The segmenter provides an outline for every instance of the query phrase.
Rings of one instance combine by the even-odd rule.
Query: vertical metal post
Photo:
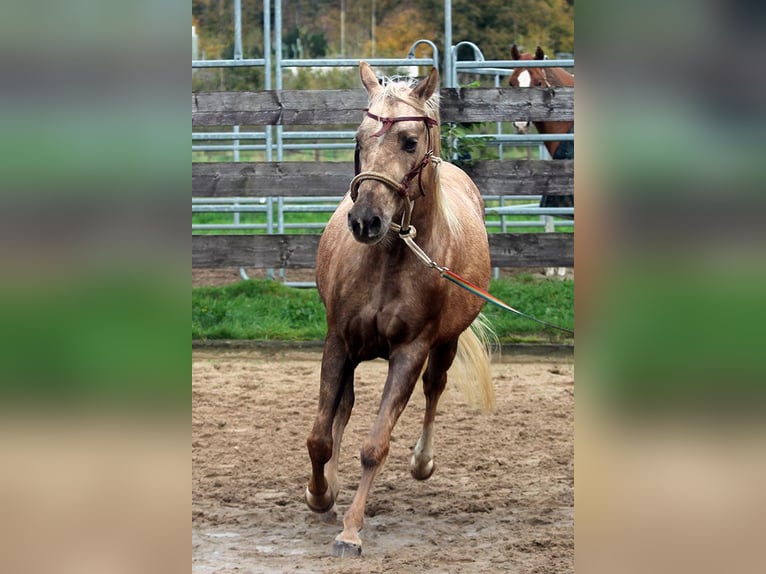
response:
[[[242,28],[241,5],[241,0],[234,0],[234,22],[235,32],[233,60],[241,60],[243,57],[242,42]],[[233,162],[240,162],[240,156],[239,152],[240,140],[237,139],[233,141]],[[244,268],[240,268],[239,272],[241,278],[245,280],[249,279]],[[235,211],[233,220],[235,224],[240,224],[240,213]],[[234,133],[239,133],[239,124],[232,127]],[[239,204],[235,201],[235,207]]]
[[[243,58],[242,43],[242,30],[241,7],[241,0],[234,0],[234,24],[235,30],[234,47],[233,60],[240,60]],[[240,140],[233,140],[233,160],[236,162],[240,162],[239,151]],[[239,131],[239,125],[233,127],[233,131],[238,134]],[[235,218],[237,221],[240,215],[236,213]]]
[[[341,52],[340,57],[343,58],[345,57],[345,4],[344,0],[341,0],[340,5],[340,50]]]
[[[274,44],[275,56],[275,86],[276,90],[282,90],[283,86],[282,69],[282,0],[275,0]],[[276,125],[277,141],[277,161],[283,161],[283,125]]]
[[[282,0],[275,0],[275,14],[274,33],[275,41],[274,45],[275,53],[275,67],[276,89],[281,90],[283,86],[282,81]],[[277,199],[278,218],[277,229],[277,233],[281,234],[284,233],[284,198],[280,195]],[[277,162],[283,161],[283,125],[276,125],[277,143]],[[284,281],[284,268],[280,268],[279,273],[280,280]]]
[[[452,64],[453,55],[452,50],[452,5],[451,0],[444,0],[444,52],[445,56],[444,67],[444,83],[446,87],[457,87],[453,77]]]
[[[272,64],[271,53],[271,4],[270,0],[264,0],[264,89],[268,91],[272,89],[272,72],[271,68]],[[272,161],[272,126],[265,126],[266,146],[266,161]]]
[[[234,44],[234,49],[233,60],[240,60],[243,58],[242,41],[242,30],[241,7],[241,0],[234,0],[235,33]]]
[[[503,233],[507,233],[507,224],[506,215],[503,211],[500,216],[501,220],[501,232]],[[501,195],[499,205],[500,203],[500,207],[504,207],[505,205],[505,200],[506,196],[505,195]]]
[[[273,225],[273,197],[266,197],[266,205],[267,209],[266,214],[266,230],[267,234],[274,234]],[[273,267],[266,270],[267,279],[268,278],[272,280],[274,279],[274,271]]]
[[[264,0],[264,90],[272,90],[272,62],[271,53],[272,49],[271,34],[271,0]],[[265,126],[265,158],[267,162],[272,161],[272,137],[273,133],[272,126]],[[273,197],[266,197],[267,213],[267,234],[273,234]],[[274,269],[267,269],[266,274],[269,279],[274,279]]]
[[[240,162],[240,139],[234,139],[232,144],[233,152],[233,162]],[[238,125],[234,125],[232,129],[233,133],[238,134],[240,130]]]
[[[499,142],[498,149],[498,159],[503,160],[503,144]],[[496,132],[498,136],[502,134],[502,122],[498,121],[496,124]],[[496,73],[494,83],[495,88],[500,88],[500,75]]]
[[[554,218],[550,215],[542,216],[544,220],[544,229],[545,233],[551,233],[555,231]],[[546,276],[553,276],[556,271],[555,267],[546,267],[545,272]]]

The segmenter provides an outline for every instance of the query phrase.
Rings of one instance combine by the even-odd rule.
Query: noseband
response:
[[[427,150],[423,158],[414,165],[405,175],[399,183],[383,174],[371,171],[361,172],[360,159],[360,150],[358,144],[355,153],[355,177],[351,180],[349,189],[352,202],[357,200],[359,187],[364,180],[372,180],[380,182],[394,190],[405,203],[405,212],[400,232],[408,233],[411,216],[412,204],[407,191],[413,179],[418,176],[418,186],[421,196],[425,195],[422,184],[422,171],[429,162],[437,164],[441,162],[440,158],[434,156],[431,141],[430,128],[439,125],[435,119],[423,116],[382,117],[365,110],[367,116],[381,123],[382,127],[371,136],[376,137],[381,137],[386,134],[395,123],[405,121],[423,121],[426,127]]]

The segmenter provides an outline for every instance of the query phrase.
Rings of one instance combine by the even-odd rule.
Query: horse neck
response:
[[[542,121],[540,122],[533,122],[538,132],[544,134],[564,134],[569,132],[573,126],[573,122],[569,121],[558,122],[548,121]],[[561,87],[574,87],[574,76],[561,68],[549,68],[547,73],[549,81],[554,88]],[[543,142],[552,158],[561,142],[555,141]]]
[[[566,71],[562,68],[549,68],[547,72],[549,81],[552,87],[574,87],[574,76]]]
[[[440,215],[440,200],[439,195],[441,192],[436,171],[436,166],[431,162],[424,170],[422,180],[422,195],[418,184],[417,179],[412,183],[414,192],[412,196],[415,198],[412,215],[412,223],[418,231],[418,235],[422,237],[429,235]]]

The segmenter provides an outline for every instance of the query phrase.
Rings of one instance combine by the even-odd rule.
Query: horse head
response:
[[[400,81],[380,83],[371,67],[365,62],[360,62],[361,81],[369,95],[369,107],[356,135],[356,168],[358,172],[351,184],[351,198],[355,202],[348,214],[348,225],[355,238],[362,243],[375,244],[385,237],[395,217],[402,212],[408,220],[414,199],[425,194],[429,184],[424,174],[432,160],[440,154],[440,140],[438,118],[438,96],[434,97],[439,81],[437,69],[432,69],[428,76],[416,84]]]
[[[509,85],[513,87],[520,87],[524,88],[533,87],[551,87],[545,68],[515,68],[509,79]],[[539,45],[534,54],[528,53],[521,53],[514,43],[511,48],[511,60],[545,60],[545,53]],[[527,133],[530,126],[530,121],[516,121],[512,123],[520,133]]]

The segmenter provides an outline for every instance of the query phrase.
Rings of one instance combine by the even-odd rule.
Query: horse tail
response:
[[[492,411],[495,406],[495,399],[490,370],[490,357],[491,349],[497,345],[497,338],[491,326],[486,319],[483,314],[479,314],[468,329],[459,336],[457,353],[450,372],[450,379],[460,391],[467,403],[486,411]]]

